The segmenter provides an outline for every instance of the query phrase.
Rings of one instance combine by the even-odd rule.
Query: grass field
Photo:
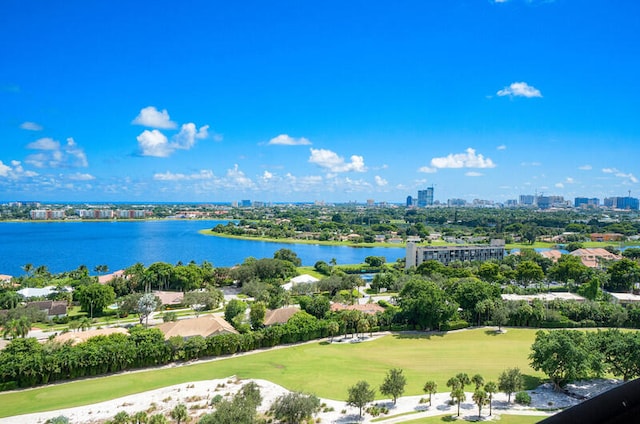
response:
[[[339,400],[347,398],[347,388],[360,380],[367,380],[373,387],[378,387],[389,369],[395,367],[402,368],[407,378],[406,395],[421,395],[425,380],[436,380],[440,391],[446,391],[446,381],[458,372],[479,373],[487,380],[496,380],[500,372],[509,367],[519,367],[525,378],[527,388],[534,388],[543,376],[529,367],[527,358],[535,336],[535,330],[510,328],[506,334],[495,335],[491,330],[476,329],[449,333],[445,335],[416,335],[402,334],[385,336],[372,341],[357,344],[316,342],[226,359],[178,367],[159,369],[72,382],[10,393],[0,394],[0,417],[85,405],[136,393],[181,383],[227,377],[233,375],[243,378],[258,378],[272,381],[289,389],[312,392],[321,397]]]

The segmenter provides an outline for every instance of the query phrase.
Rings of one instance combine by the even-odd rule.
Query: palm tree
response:
[[[475,384],[475,389],[478,390],[483,384],[484,386],[484,379],[480,374],[476,374],[471,378],[471,382]]]
[[[471,383],[471,379],[469,377],[466,373],[458,373],[455,377],[459,380],[461,389],[464,390],[464,389],[466,385]]]
[[[488,381],[490,382],[487,382],[484,388],[485,392],[488,394],[489,400],[490,413],[489,414],[491,417],[492,413],[492,398],[493,394],[497,392],[498,388],[496,383],[492,381]]]
[[[479,414],[478,415],[480,419],[481,417],[481,410],[483,405],[487,403],[487,393],[481,388],[477,388],[473,394],[472,396],[473,400],[478,406],[479,410]]]
[[[170,414],[173,419],[177,421],[177,424],[179,424],[182,422],[187,420],[188,416],[187,408],[186,405],[181,403],[182,404],[179,404],[172,410]]]
[[[16,336],[23,338],[25,338],[28,334],[31,329],[31,322],[29,318],[25,316],[21,316],[17,321],[15,328],[15,332]]]
[[[135,424],[144,424],[148,423],[149,419],[147,413],[144,411],[138,411],[132,418],[132,423]]]
[[[456,388],[454,388],[451,393],[451,398],[456,401],[457,405],[457,416],[460,416],[460,404],[461,402],[466,400],[466,396],[464,390],[460,387]]]
[[[148,421],[149,424],[167,424],[168,422],[167,418],[163,415],[163,414],[159,413],[151,416]]]
[[[425,383],[423,389],[424,392],[429,394],[429,406],[432,406],[432,397],[437,391],[437,383],[434,381],[430,380]]]

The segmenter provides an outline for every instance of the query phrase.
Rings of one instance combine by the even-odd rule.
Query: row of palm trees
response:
[[[484,379],[480,374],[476,374],[470,378],[467,373],[458,373],[456,376],[452,377],[447,381],[446,385],[451,388],[450,396],[452,401],[457,403],[457,416],[460,416],[460,403],[466,400],[465,386],[471,384],[475,385],[475,390],[472,396],[473,401],[478,407],[478,415],[481,416],[482,407],[487,404],[489,405],[489,415],[492,415],[492,397],[498,390],[498,386],[495,382],[491,381],[485,383]],[[429,404],[431,407],[431,398],[437,391],[437,382],[430,380],[425,383],[422,390],[429,395]]]

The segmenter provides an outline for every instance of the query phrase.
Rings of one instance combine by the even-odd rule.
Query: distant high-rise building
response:
[[[418,201],[417,206],[419,207],[423,207],[432,206],[434,203],[434,187],[432,186],[430,187],[429,187],[425,190],[419,190],[418,193]]]
[[[413,205],[413,198],[410,194],[406,199],[406,207],[412,207]]]
[[[252,205],[252,204],[251,200],[245,199],[244,199],[240,201],[240,206],[243,207],[251,207]]]
[[[467,206],[466,205],[467,203],[465,199],[461,199],[457,198],[459,199],[448,199],[448,206],[453,207]]]
[[[599,200],[600,199],[596,198],[576,197],[574,200],[574,207],[578,208],[581,207],[595,207],[599,206]]]
[[[535,201],[535,196],[533,195],[520,195],[519,198],[519,204],[525,206],[530,206],[534,205]]]
[[[639,199],[628,196],[626,197],[618,197],[616,200],[616,208],[618,209],[629,210],[638,210],[639,208]]]

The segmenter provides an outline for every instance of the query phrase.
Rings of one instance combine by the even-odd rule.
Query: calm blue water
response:
[[[23,275],[22,266],[29,263],[35,266],[46,265],[52,273],[56,273],[74,269],[85,264],[91,272],[96,265],[106,264],[111,271],[125,268],[137,262],[147,265],[160,261],[175,264],[180,261],[187,263],[193,260],[199,263],[206,260],[219,267],[239,264],[247,257],[272,258],[275,251],[285,247],[295,251],[305,265],[312,265],[319,260],[328,262],[334,257],[338,264],[362,263],[367,256],[385,256],[390,263],[406,255],[403,248],[354,248],[338,246],[305,245],[239,240],[200,235],[199,230],[212,228],[222,221],[184,221],[167,220],[161,221],[105,222],[35,222],[16,223],[0,222],[0,274]]]

